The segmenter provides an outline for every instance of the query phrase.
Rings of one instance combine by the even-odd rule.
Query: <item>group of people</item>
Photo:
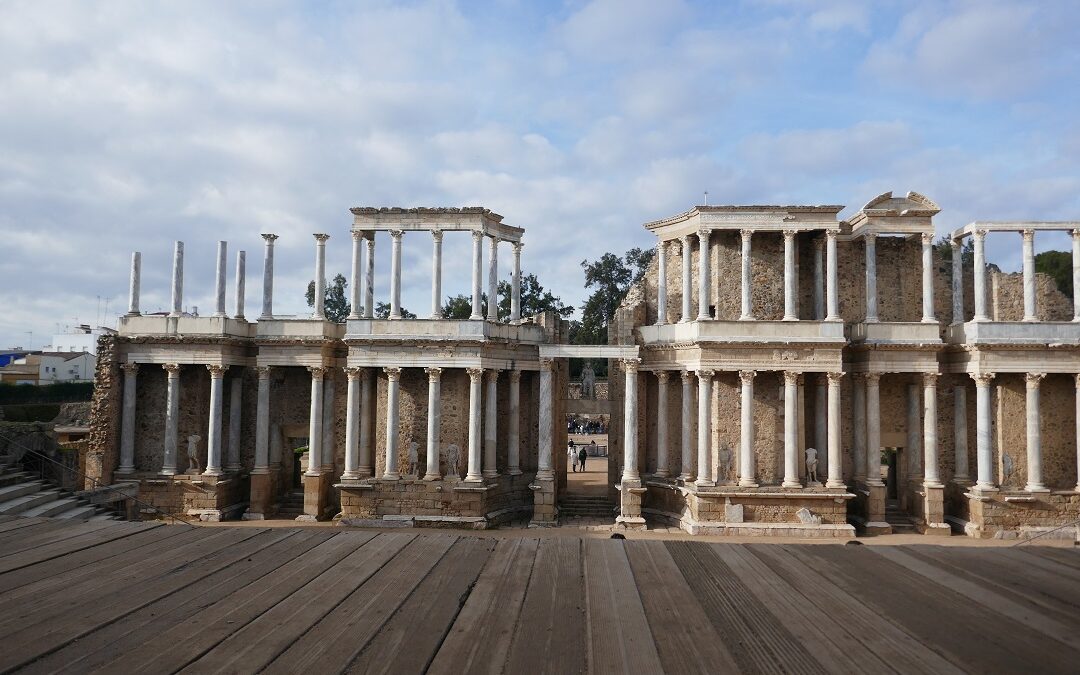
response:
[[[567,447],[568,462],[571,464],[573,472],[585,472],[586,460],[589,454],[597,455],[597,446],[594,440],[586,445],[576,446],[573,440],[569,439]]]
[[[603,419],[592,419],[575,416],[569,420],[567,429],[568,433],[585,434],[605,434],[608,430],[608,423]]]

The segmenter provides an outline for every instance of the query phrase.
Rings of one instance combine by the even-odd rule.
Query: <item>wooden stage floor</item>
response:
[[[1080,553],[1065,548],[745,544],[546,536],[482,537],[459,533],[353,531],[335,528],[194,527],[177,525],[2,518],[0,528],[0,672],[208,673],[213,672],[576,673],[1077,672],[1080,662]]]

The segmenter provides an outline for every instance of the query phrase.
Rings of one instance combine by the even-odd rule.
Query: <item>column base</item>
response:
[[[784,316],[781,321],[788,322],[792,322],[797,321],[799,320],[797,316]]]
[[[359,480],[361,476],[358,471],[346,471],[341,474],[340,479],[341,481],[354,480]]]
[[[800,481],[783,481],[781,486],[785,488],[802,488],[803,486]]]
[[[658,469],[652,476],[659,478],[666,479],[670,477],[670,473],[668,469]]]
[[[755,488],[759,487],[758,483],[751,479],[740,479],[738,483],[739,488],[740,487]]]
[[[207,468],[209,469],[204,470],[201,475],[211,477],[216,477],[224,475],[224,471],[220,469],[213,469]]]
[[[481,476],[485,479],[490,479],[497,478],[499,474],[497,471],[484,471]]]
[[[442,476],[439,474],[425,474],[422,480],[428,481],[432,481],[441,480]]]
[[[134,473],[135,469],[134,467],[122,467],[115,470],[114,474],[121,474],[121,475]]]
[[[715,487],[716,485],[715,481],[709,480],[698,480],[694,482],[694,486],[700,488]]]
[[[999,488],[991,484],[982,484],[977,482],[972,490],[979,493],[986,492],[997,492]]]
[[[177,472],[175,468],[164,468],[160,470],[159,475],[168,476],[176,475]]]
[[[847,488],[846,483],[841,480],[828,480],[825,485],[826,488],[832,489]]]
[[[468,474],[464,480],[464,482],[469,482],[476,483],[483,482],[484,478],[482,475]]]
[[[523,473],[521,469],[517,467],[513,467],[508,470],[507,474],[511,476],[515,476],[520,475]]]
[[[374,471],[373,467],[369,466],[362,466],[358,469],[358,473],[361,478],[373,477]]]
[[[1048,493],[1051,491],[1045,485],[1041,484],[1029,484],[1025,486],[1025,491],[1035,493]]]
[[[829,315],[825,317],[824,321],[829,322],[838,322],[842,320],[841,316],[835,315]]]
[[[396,481],[401,480],[400,474],[396,473],[386,473],[378,479],[380,480],[385,481]]]
[[[692,482],[693,478],[693,474],[688,472],[679,473],[678,480],[683,481],[684,483],[688,482]]]

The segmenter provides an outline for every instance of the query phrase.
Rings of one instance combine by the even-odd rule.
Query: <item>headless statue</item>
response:
[[[201,440],[200,435],[190,435],[187,439],[188,444],[187,453],[189,464],[187,473],[192,474],[197,474],[201,473],[201,468],[198,456],[198,444]]]
[[[418,442],[412,441],[409,445],[407,456],[408,456],[408,475],[416,475],[418,467]]]
[[[814,448],[810,447],[805,450],[806,456],[806,469],[808,482],[815,483],[819,482],[817,474],[818,458],[818,451]]]

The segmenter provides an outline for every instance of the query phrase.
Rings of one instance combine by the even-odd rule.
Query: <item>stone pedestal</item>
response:
[[[329,493],[331,485],[331,475],[328,473],[319,475],[306,474],[302,477],[304,490],[304,514],[296,518],[300,521],[310,522],[328,519],[328,511]]]
[[[640,481],[632,481],[624,479],[619,487],[620,499],[620,514],[616,519],[616,526],[628,529],[642,530],[646,529],[645,520],[642,516],[642,502],[647,489]]]
[[[262,520],[271,515],[274,502],[273,495],[273,480],[270,473],[256,474],[252,473],[250,477],[250,495],[248,508],[241,518],[245,520]]]
[[[556,486],[554,478],[537,478],[528,486],[533,492],[534,503],[533,514],[529,527],[537,527],[557,526],[558,522],[558,516],[556,504]]]
[[[951,527],[944,520],[944,486],[931,486],[923,485],[921,492],[916,493],[921,497],[920,511],[921,521],[918,525],[918,530],[925,535],[951,536]]]
[[[885,521],[886,503],[886,485],[868,485],[865,487],[866,493],[866,521],[864,527],[868,534],[892,534],[891,526]]]

